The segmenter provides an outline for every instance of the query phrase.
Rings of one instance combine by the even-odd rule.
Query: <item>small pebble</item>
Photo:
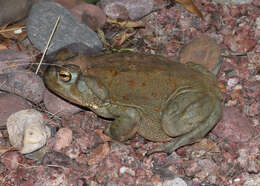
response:
[[[183,179],[176,177],[178,178],[176,178],[172,180],[168,180],[164,181],[162,185],[165,186],[187,186],[187,184]]]
[[[72,141],[72,131],[68,128],[63,128],[59,129],[59,130],[56,135],[56,139],[55,143],[54,148],[55,151],[59,151],[64,148],[70,145]]]
[[[254,174],[250,175],[250,176],[245,182],[243,185],[244,186],[259,186],[260,184],[260,173],[256,174]]]
[[[42,163],[44,165],[55,165],[67,167],[71,166],[72,162],[72,160],[67,156],[63,153],[54,151],[50,151],[52,152],[47,152],[43,158]]]
[[[75,159],[79,157],[80,153],[81,153],[79,148],[76,146],[71,146],[65,149],[65,154],[72,159]]]
[[[85,132],[84,132],[81,136],[76,139],[75,140],[77,144],[78,147],[80,147],[81,151],[85,153],[89,151],[89,149],[91,149],[101,143],[102,143],[102,140],[100,138],[95,132],[91,131],[87,131]]]
[[[226,87],[230,90],[231,89],[236,85],[237,85],[237,84],[239,81],[239,79],[234,77],[235,78],[230,78],[227,83],[228,87]]]
[[[94,165],[99,163],[100,162],[109,154],[110,148],[108,144],[109,143],[103,143],[105,144],[101,144],[91,152],[88,158],[88,165]]]
[[[124,167],[121,167],[119,171],[121,175],[122,174],[125,174],[126,173],[132,176],[135,176],[135,171],[127,167],[123,166]]]

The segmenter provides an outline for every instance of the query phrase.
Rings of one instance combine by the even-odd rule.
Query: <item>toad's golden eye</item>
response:
[[[71,76],[70,72],[66,71],[60,71],[59,74],[60,79],[65,82],[67,82],[71,80]]]

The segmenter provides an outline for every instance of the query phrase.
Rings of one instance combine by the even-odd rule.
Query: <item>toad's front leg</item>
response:
[[[125,141],[135,136],[136,133],[138,128],[138,124],[140,123],[140,116],[137,110],[133,108],[122,106],[115,105],[110,107],[109,109],[110,113],[115,117],[115,119],[112,124],[109,125],[105,130],[105,134],[109,136],[113,139],[119,141]]]

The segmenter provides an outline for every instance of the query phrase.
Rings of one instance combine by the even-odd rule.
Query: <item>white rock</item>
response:
[[[128,167],[122,166],[120,169],[120,174],[124,174],[127,173],[132,176],[135,176],[135,171],[131,169]]]
[[[259,29],[260,29],[260,17],[256,18],[255,25],[256,23],[256,28]]]
[[[42,114],[39,112],[35,110],[31,109],[26,109],[28,110],[22,110],[11,115],[7,120],[7,128],[11,145],[19,149],[22,154],[30,153],[34,151],[39,149],[45,145],[48,137],[50,137],[50,129],[44,124],[44,120]]]
[[[244,186],[259,186],[260,184],[260,173],[256,175],[250,175],[250,179],[249,177],[243,185]]]
[[[238,84],[239,80],[238,78],[234,77],[235,78],[230,78],[227,83],[228,87],[228,89],[232,89],[234,86]]]
[[[167,180],[163,182],[163,186],[187,186],[186,182],[180,178],[176,177],[178,178],[176,178],[172,180]]]

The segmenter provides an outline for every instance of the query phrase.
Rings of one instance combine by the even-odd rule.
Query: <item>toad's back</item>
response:
[[[119,53],[110,55],[94,57],[78,56],[78,59],[74,59],[73,63],[80,66],[83,71],[84,75],[91,76],[98,78],[107,89],[108,89],[110,101],[115,104],[120,104],[131,105],[138,107],[155,116],[160,113],[163,105],[172,93],[178,88],[191,87],[189,88],[196,87],[205,91],[205,81],[208,77],[190,68],[183,64],[178,63],[159,56],[151,55],[142,55],[135,53]]]

